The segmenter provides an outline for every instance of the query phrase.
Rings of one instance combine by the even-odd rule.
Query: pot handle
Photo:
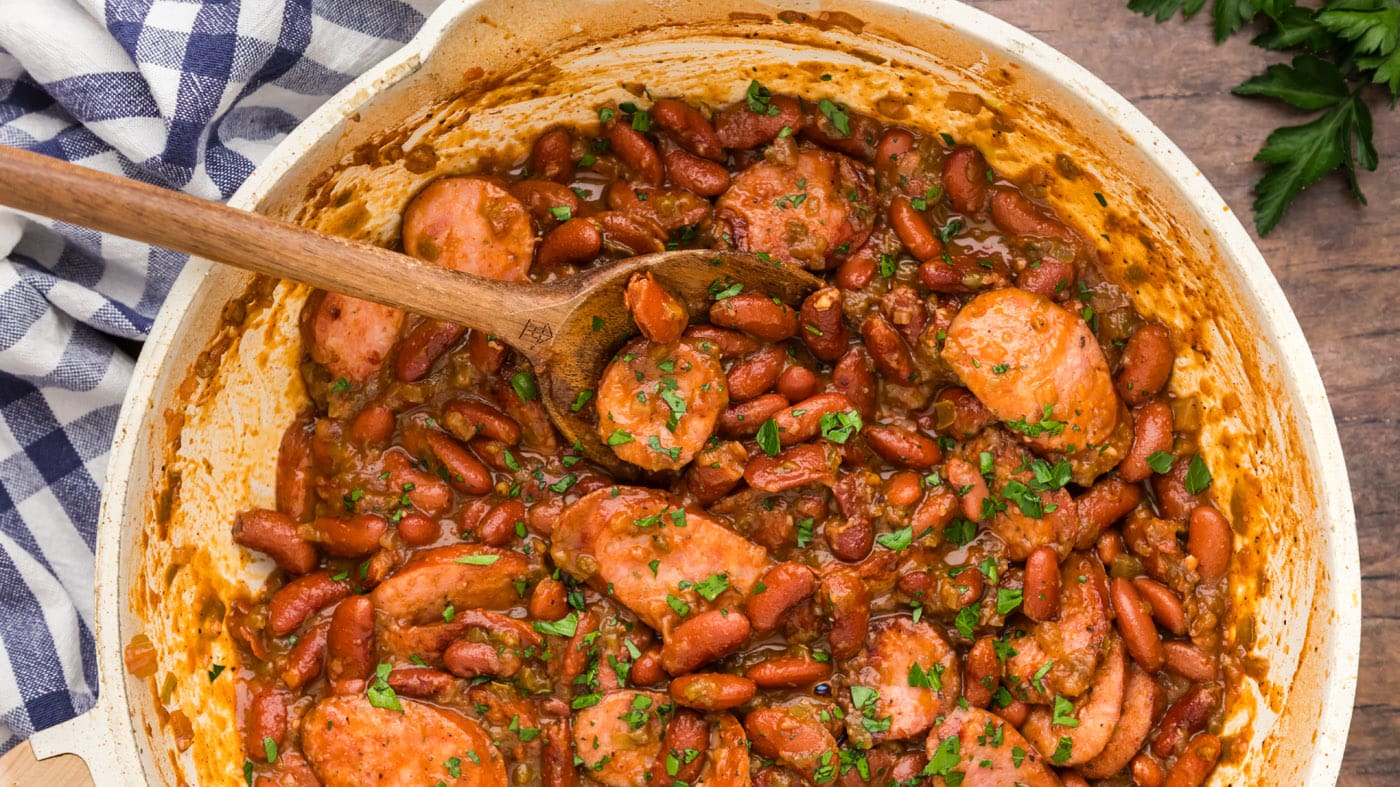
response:
[[[109,709],[100,701],[95,707],[83,714],[60,724],[34,733],[29,739],[35,758],[41,760],[64,754],[74,754],[83,760],[95,787],[122,787],[126,785],[143,783],[139,773],[132,773],[131,768],[134,764],[134,752],[119,750],[112,733]]]

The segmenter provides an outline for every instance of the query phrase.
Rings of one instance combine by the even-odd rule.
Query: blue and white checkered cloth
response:
[[[295,125],[355,76],[408,40],[440,0],[0,0],[0,142],[216,200],[228,199],[258,163]],[[119,408],[137,350],[186,257],[69,225],[0,211],[0,436],[0,753],[33,732],[80,714],[95,702],[97,683],[93,632],[93,560],[100,487]]]

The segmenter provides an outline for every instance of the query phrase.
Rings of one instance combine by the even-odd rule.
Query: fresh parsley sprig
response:
[[[1267,50],[1297,52],[1291,62],[1272,65],[1233,90],[1239,95],[1275,98],[1299,109],[1323,114],[1306,123],[1275,129],[1254,159],[1270,166],[1255,187],[1256,228],[1262,236],[1273,230],[1298,193],[1330,172],[1341,168],[1357,201],[1367,204],[1357,178],[1358,166],[1374,172],[1380,160],[1373,143],[1373,119],[1364,95],[1369,85],[1380,85],[1389,93],[1392,110],[1400,96],[1400,0],[1327,0],[1317,7],[1301,6],[1294,0],[1213,0],[1214,37],[1219,43],[1254,22],[1263,28],[1251,43]],[[1189,19],[1204,8],[1206,0],[1129,0],[1127,7],[1164,23],[1179,13]]]

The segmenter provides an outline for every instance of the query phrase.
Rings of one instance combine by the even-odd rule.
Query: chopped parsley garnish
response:
[[[494,564],[500,559],[500,555],[488,554],[482,554],[480,555],[468,555],[455,559],[453,562],[461,564],[481,566],[489,566]]]
[[[1153,471],[1158,474],[1164,474],[1170,471],[1173,461],[1173,457],[1169,452],[1163,451],[1155,451],[1146,458],[1146,462]]]
[[[978,606],[974,604],[962,608],[958,613],[955,619],[954,623],[959,632],[968,638],[972,638],[980,617]]]
[[[882,278],[892,278],[897,271],[897,267],[894,256],[886,253],[881,253],[879,257],[879,272]]]
[[[899,551],[905,549],[912,543],[913,537],[913,529],[911,525],[888,533],[881,534],[876,537],[876,541],[882,546],[895,551]]]
[[[860,431],[863,426],[862,420],[858,412],[854,410],[824,414],[820,420],[821,435],[826,439],[838,444],[845,444],[853,434]]]
[[[223,665],[215,663],[211,665],[211,667],[207,672],[210,683],[214,681],[225,671],[226,667]]]
[[[908,672],[908,686],[918,688],[926,688],[941,692],[942,686],[941,676],[946,668],[942,663],[935,663],[930,670],[925,670],[916,662],[912,662]]]
[[[402,707],[393,688],[388,684],[387,679],[392,669],[390,663],[381,663],[376,666],[376,677],[367,688],[367,697],[372,707],[403,712]]]
[[[581,390],[570,407],[571,412],[578,412],[592,399],[594,392],[590,390]]]
[[[997,610],[1000,615],[1007,615],[1019,606],[1020,606],[1023,600],[1023,589],[1018,589],[998,588],[997,595]]]
[[[715,573],[693,586],[694,590],[708,601],[713,601],[721,594],[731,586],[725,574]]]
[[[690,613],[691,609],[688,603],[672,594],[668,593],[665,599],[668,605],[674,611],[680,616],[684,617]]]
[[[769,90],[756,80],[752,80],[746,91],[746,104],[751,111],[757,114],[769,116],[776,116],[780,113],[780,109],[771,103],[771,94]]]
[[[634,442],[635,439],[631,433],[620,429],[616,429],[606,439],[606,443],[610,446],[616,446]]]
[[[554,206],[549,208],[549,212],[557,221],[564,222],[572,219],[572,209],[566,205],[564,206]]]
[[[718,301],[723,300],[737,295],[741,293],[743,289],[743,284],[738,282],[727,283],[722,280],[716,279],[708,286],[708,291],[712,299]]]
[[[770,457],[775,456],[780,452],[781,447],[778,424],[774,419],[770,418],[761,425],[756,435],[756,441],[759,447]]]
[[[1051,404],[1045,404],[1041,419],[1035,423],[1028,423],[1025,418],[1005,422],[1006,427],[1032,438],[1037,438],[1047,433],[1053,436],[1057,436],[1062,434],[1066,425],[1063,421],[1051,420],[1052,408]]]
[[[852,135],[849,119],[844,107],[827,99],[821,99],[818,103],[818,108],[841,136],[848,137]]]
[[[553,622],[541,621],[534,621],[532,625],[534,630],[542,634],[563,636],[570,637],[574,636],[577,630],[578,617],[577,612],[570,612],[567,616]]]
[[[1052,724],[1064,727],[1075,728],[1079,726],[1080,721],[1072,716],[1075,710],[1074,703],[1062,696],[1056,695],[1053,700]]]
[[[1206,490],[1212,482],[1212,476],[1206,464],[1199,454],[1194,454],[1190,460],[1185,478],[1185,488],[1189,494],[1198,494]]]
[[[522,400],[531,401],[538,399],[538,390],[534,376],[531,372],[523,370],[514,374],[510,379],[511,386],[517,394]]]

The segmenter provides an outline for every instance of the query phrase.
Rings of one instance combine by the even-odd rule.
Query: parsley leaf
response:
[[[780,452],[781,446],[777,422],[770,418],[761,425],[756,436],[756,441],[759,447],[770,457],[775,456]]]
[[[1196,454],[1190,460],[1185,478],[1185,487],[1189,494],[1198,494],[1210,486],[1212,479],[1211,473],[1200,455]]]

